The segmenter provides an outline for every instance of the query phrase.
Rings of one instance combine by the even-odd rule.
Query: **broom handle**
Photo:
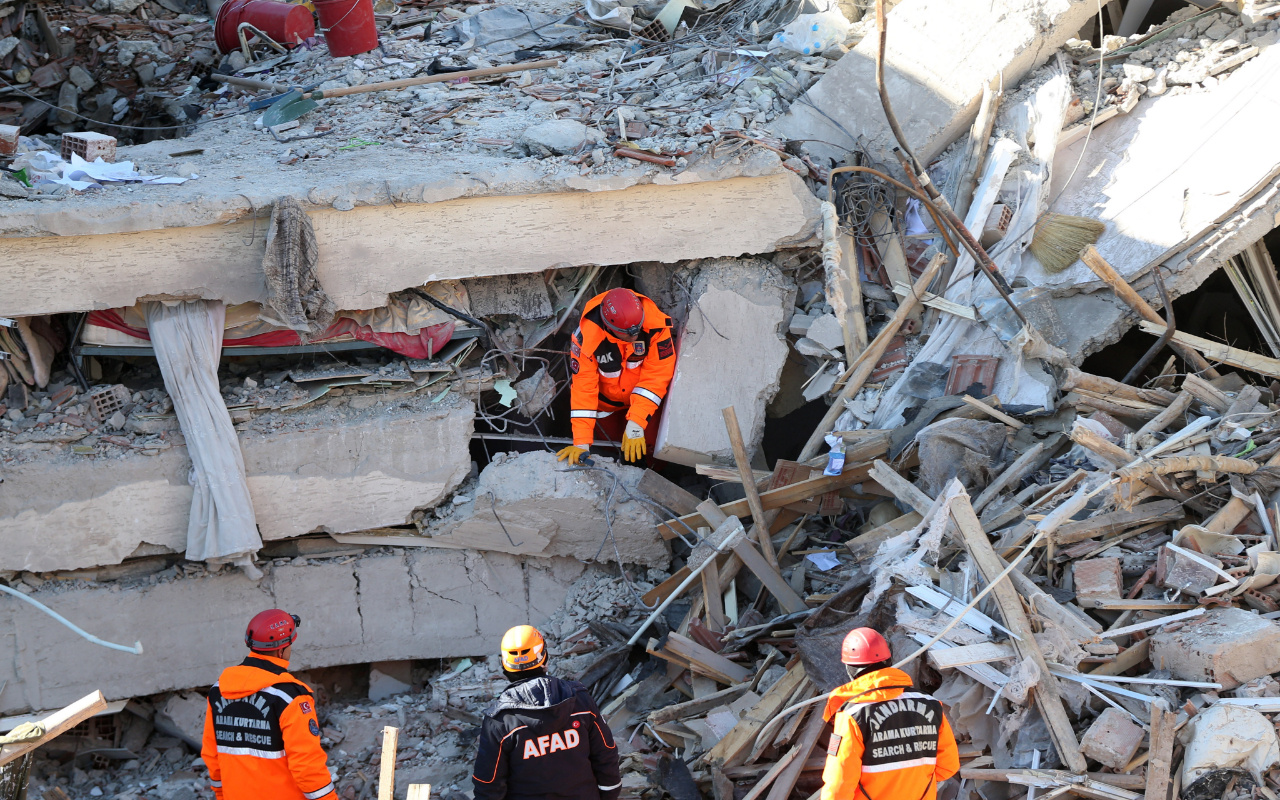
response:
[[[558,59],[542,60],[456,72],[443,73],[427,76],[390,81],[324,91],[317,90],[304,94],[303,98],[312,99],[331,98],[378,91],[395,90],[421,85],[467,78],[480,77],[529,70],[551,68],[561,63]]]
[[[1109,285],[1120,299],[1144,319],[1164,325],[1165,321],[1147,302],[1101,255],[1093,245],[1088,245],[1081,253],[1080,258],[1099,278]],[[1170,341],[1169,346],[1173,349],[1200,374],[1207,379],[1217,378],[1220,374],[1204,358],[1200,353],[1175,341]]]

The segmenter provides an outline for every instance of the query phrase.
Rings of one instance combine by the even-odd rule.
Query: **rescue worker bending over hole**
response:
[[[676,356],[670,318],[649,298],[618,287],[587,301],[578,327],[571,337],[570,350],[572,444],[557,452],[557,458],[575,465],[590,450],[597,422],[607,437],[616,441],[621,433],[621,447],[625,461],[638,461],[655,443],[659,410],[674,375]]]
[[[834,725],[823,775],[822,800],[936,800],[938,784],[954,775],[959,769],[958,748],[940,702],[929,695],[912,691],[913,683],[906,673],[891,666],[891,649],[882,635],[870,628],[857,628],[848,633],[842,643],[841,657],[851,680],[830,693],[823,717]]]
[[[618,752],[610,730],[584,685],[547,675],[548,656],[545,642],[539,631],[525,624],[506,631],[501,643],[502,670],[511,684],[484,713],[473,779],[474,800],[530,800],[546,798],[571,798],[575,800],[616,800],[620,793],[621,782]]]
[[[288,672],[291,649],[301,622],[298,616],[276,609],[261,612],[250,621],[244,639],[251,652],[242,662],[223,671],[209,693],[201,755],[208,771],[217,800],[336,800],[337,796],[327,766],[327,757],[320,743],[321,734],[312,690]]]

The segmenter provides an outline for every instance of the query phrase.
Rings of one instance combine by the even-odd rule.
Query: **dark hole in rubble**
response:
[[[1234,347],[1258,353],[1269,352],[1261,335],[1226,273],[1218,269],[1196,290],[1173,300],[1177,331],[1228,344]],[[1085,359],[1081,367],[1084,371],[1121,380],[1155,341],[1155,337],[1134,326],[1117,342]],[[1146,369],[1140,383],[1151,380],[1160,372],[1173,351],[1165,347]],[[1220,373],[1241,372],[1253,382],[1265,384],[1262,377],[1225,365],[1216,365]],[[1174,367],[1180,375],[1187,371],[1186,365],[1180,358]],[[1266,239],[1280,241],[1272,232]]]

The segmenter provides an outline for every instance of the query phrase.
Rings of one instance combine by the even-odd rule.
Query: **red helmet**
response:
[[[863,627],[851,630],[844,638],[841,649],[841,659],[843,663],[850,665],[865,665],[874,664],[891,659],[891,651],[888,643],[881,634],[871,628]]]
[[[613,333],[622,335],[635,336],[641,332],[644,315],[644,310],[641,302],[634,292],[624,288],[615,288],[606,293],[600,305],[603,319],[607,328]]]
[[[267,652],[278,650],[293,643],[297,636],[297,629],[302,624],[299,617],[279,609],[271,609],[259,613],[250,621],[245,634],[245,643],[251,650]]]

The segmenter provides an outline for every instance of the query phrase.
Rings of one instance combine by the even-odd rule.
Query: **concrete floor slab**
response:
[[[339,421],[326,409],[303,410],[289,415],[287,429],[239,434],[260,532],[265,541],[294,537],[317,530],[341,533],[406,523],[415,508],[434,505],[460,484],[470,470],[469,444],[474,412],[471,402],[456,398],[409,413],[376,406]],[[192,492],[186,478],[191,464],[183,446],[149,457],[133,454],[107,462],[69,455],[22,462],[5,470],[4,492],[0,492],[0,569],[39,571],[67,570],[120,563],[143,544],[183,553]]]
[[[256,585],[237,571],[130,585],[50,582],[31,595],[105,640],[127,643],[141,640],[146,652],[140,657],[92,645],[17,598],[0,597],[0,680],[8,683],[0,702],[0,713],[61,707],[96,689],[112,699],[211,685],[222,668],[244,658],[243,631],[248,619],[264,608],[281,607],[304,619],[292,666],[297,670],[370,661],[458,657],[490,653],[510,625],[543,623],[561,606],[569,586],[585,567],[574,559],[523,559],[505,554],[431,549],[266,567],[267,577]]]
[[[784,168],[775,153],[755,150],[736,158],[701,158],[678,176],[632,167],[617,175],[585,177],[563,168],[546,172],[527,162],[489,158],[453,163],[412,153],[399,154],[392,171],[384,158],[368,154],[321,168],[284,169],[262,153],[229,154],[200,179],[181,186],[146,186],[130,196],[114,190],[54,202],[0,201],[0,277],[7,289],[0,298],[0,315],[20,316],[129,306],[142,297],[201,297],[235,303],[265,299],[261,262],[271,203],[286,192],[300,198],[312,216],[319,247],[318,277],[339,309],[368,309],[385,305],[387,294],[434,280],[532,272],[557,267],[744,255],[813,243],[819,221],[818,202],[798,176]]]

